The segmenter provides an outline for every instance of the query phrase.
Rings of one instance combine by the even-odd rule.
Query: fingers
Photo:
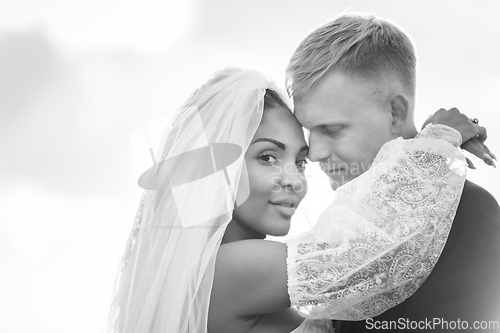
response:
[[[479,121],[475,118],[470,118],[461,112],[456,108],[454,107],[448,110],[441,108],[426,120],[424,126],[428,123],[442,124],[454,128],[461,134],[463,141],[462,148],[481,159],[488,165],[496,167],[495,163],[496,157],[484,143],[487,138],[487,129],[483,126],[479,126]],[[469,167],[474,168],[472,162],[468,160]]]
[[[468,168],[473,169],[477,169],[470,159],[468,158],[466,158],[466,163],[467,161]]]
[[[489,156],[493,158],[496,162],[497,160],[496,156],[491,152],[491,150],[483,143],[485,142],[481,142],[482,145],[485,150]]]
[[[490,152],[488,147],[481,141],[477,138],[475,138],[470,142],[482,150],[483,152],[482,158],[485,163],[496,168],[496,164],[495,164],[493,156],[490,155]]]
[[[462,148],[481,159],[488,165],[492,166],[496,168],[496,165],[493,159],[488,152],[489,150],[478,138],[474,138],[462,144]],[[472,163],[473,162],[468,161],[469,166],[469,168]]]
[[[462,146],[463,149],[480,158],[482,157],[483,153],[482,149],[478,147],[469,140],[470,141],[465,142]],[[477,169],[476,168],[470,159],[467,158],[467,163],[469,167],[469,168],[473,169]]]

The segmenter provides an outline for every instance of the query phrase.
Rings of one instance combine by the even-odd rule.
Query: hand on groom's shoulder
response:
[[[447,243],[434,269],[428,278],[414,295],[401,304],[370,320],[371,326],[364,321],[353,323],[342,322],[340,333],[372,331],[376,324],[382,324],[389,321],[394,321],[401,323],[434,321],[438,325],[430,330],[428,325],[424,331],[449,331],[440,322],[446,321],[453,325],[459,320],[471,326],[474,322],[495,321],[500,325],[500,208],[494,197],[483,188],[469,181],[466,181],[461,199]],[[400,329],[389,330],[381,330],[385,332],[404,332],[411,329],[401,329],[405,325],[399,325]],[[482,329],[481,332],[500,332],[500,326],[495,329]]]

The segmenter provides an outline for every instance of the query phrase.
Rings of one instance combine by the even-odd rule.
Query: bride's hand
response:
[[[468,117],[456,108],[447,109],[441,109],[428,118],[424,123],[423,127],[430,123],[446,125],[455,129],[462,135],[462,148],[483,160],[487,164],[496,167],[494,160],[496,160],[495,156],[484,143],[487,137],[486,128],[475,123]],[[471,161],[467,158],[467,162],[470,168],[475,169],[475,167]]]
[[[462,144],[461,148],[471,153],[480,158],[487,164],[492,166],[496,168],[495,160],[496,162],[496,157],[484,143],[483,141],[476,137],[475,137]],[[475,167],[471,161],[467,157],[467,162],[470,168],[475,169]]]

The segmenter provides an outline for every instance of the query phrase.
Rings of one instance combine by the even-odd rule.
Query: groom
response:
[[[293,97],[296,117],[310,133],[309,159],[319,162],[323,171],[328,175],[334,189],[358,176],[366,170],[389,135],[388,129],[395,120],[389,115],[397,113],[404,138],[413,138],[417,132],[414,120],[416,73],[416,56],[410,39],[402,30],[391,23],[371,16],[353,15],[343,15],[316,30],[303,40],[293,55],[287,69],[287,84],[289,92]],[[378,329],[385,331],[403,331],[413,329],[443,331],[467,328],[471,331],[500,332],[500,208],[490,192],[467,180],[448,240],[437,264],[429,277],[412,297],[377,317],[358,322],[341,322],[335,333],[372,331]],[[476,140],[476,149],[482,147],[480,140]],[[485,162],[491,162],[491,156],[485,155]]]

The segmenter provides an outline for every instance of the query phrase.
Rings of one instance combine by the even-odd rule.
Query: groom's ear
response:
[[[404,95],[400,94],[393,97],[390,104],[391,110],[392,119],[391,128],[391,133],[397,137],[402,136],[402,134],[409,116],[409,101]]]

